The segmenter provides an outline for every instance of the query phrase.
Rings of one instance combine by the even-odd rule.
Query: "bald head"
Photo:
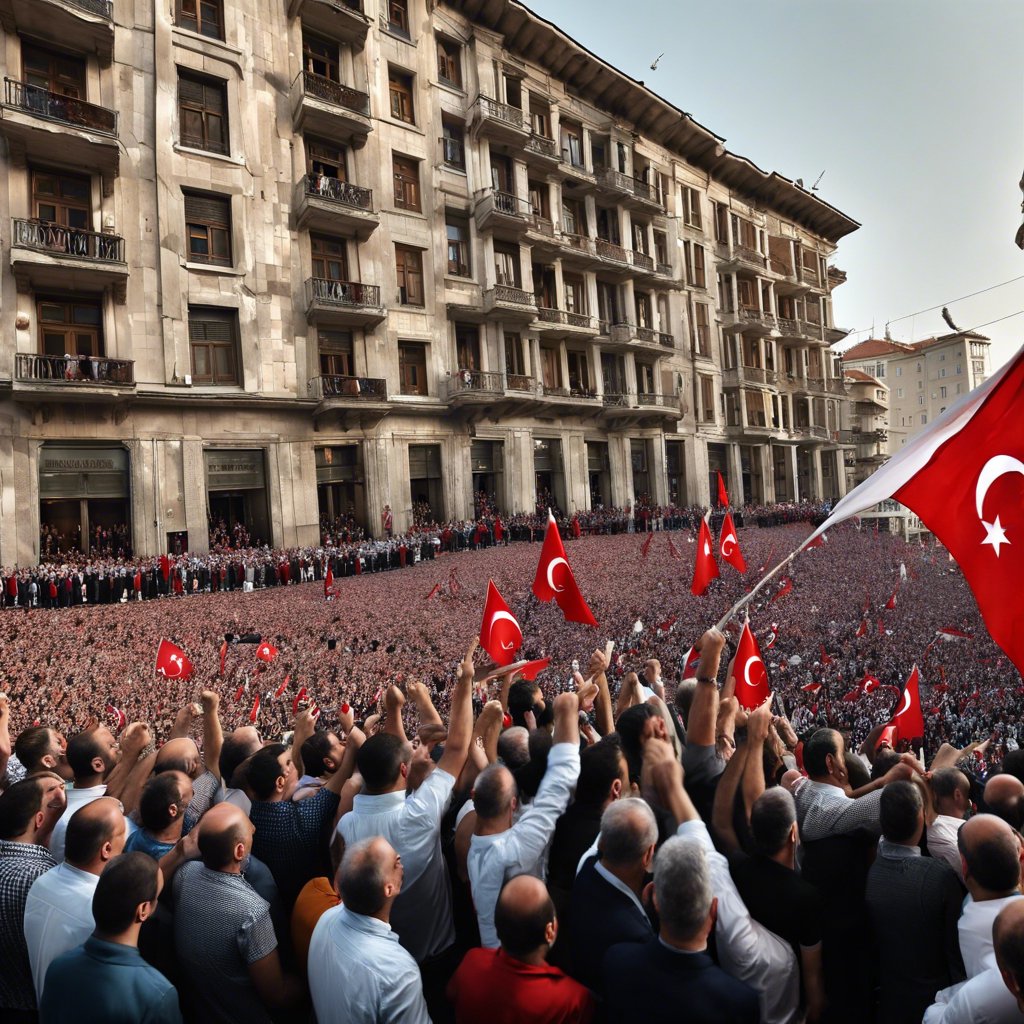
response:
[[[182,737],[168,740],[158,752],[154,768],[155,774],[170,770],[182,771],[192,779],[197,778],[201,771],[202,763],[197,745],[191,738]]]
[[[209,809],[203,816],[199,824],[198,846],[204,865],[212,870],[239,873],[242,863],[250,853],[255,829],[249,818],[240,808],[228,803],[220,803]]]
[[[478,819],[490,821],[501,818],[510,813],[516,793],[515,781],[510,771],[504,765],[496,764],[489,766],[478,776],[474,786],[473,794],[474,804]]]
[[[980,814],[965,822],[958,832],[958,846],[964,865],[964,879],[975,899],[1001,898],[1015,891],[1020,881],[1020,844],[1014,832],[1006,822],[992,814]]]
[[[1012,827],[1019,830],[1024,822],[1024,783],[1014,775],[994,775],[985,784],[984,803],[992,813],[996,814]]]
[[[338,871],[337,888],[344,904],[352,913],[381,917],[386,921],[391,904],[400,891],[404,872],[399,855],[383,837],[379,836],[358,842],[347,848]]]
[[[993,927],[993,942],[997,964],[1004,982],[1015,998],[1019,1009],[1024,1012],[1024,940],[1024,899],[1010,901],[1000,912],[996,918]]]
[[[532,875],[519,875],[509,880],[502,889],[495,908],[495,927],[503,950],[512,957],[522,958],[539,953],[543,955],[554,941],[557,930],[554,906],[543,883]]]
[[[513,726],[503,731],[499,738],[497,749],[499,758],[510,770],[514,771],[528,763],[530,759],[529,745],[530,733],[524,726]]]
[[[69,819],[65,839],[65,859],[71,866],[97,875],[101,873],[106,863],[123,851],[127,837],[127,825],[120,801],[109,797],[101,797],[80,807]]]

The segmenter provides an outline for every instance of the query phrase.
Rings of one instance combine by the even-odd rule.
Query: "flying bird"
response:
[[[819,175],[815,182],[811,187],[811,191],[817,191],[820,183],[825,173],[824,169]]]
[[[954,322],[947,308],[943,307],[941,311],[942,316],[947,325],[951,328],[952,331],[959,333],[960,329]]]
[[[659,54],[651,64],[650,67],[651,71],[657,70],[657,67],[660,61],[665,54],[663,53]]]

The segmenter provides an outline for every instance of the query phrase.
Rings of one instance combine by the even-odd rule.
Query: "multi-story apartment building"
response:
[[[735,499],[759,501],[843,493],[843,452],[836,442],[844,386],[832,363],[832,287],[844,279],[827,261],[856,223],[803,188],[726,150],[719,137],[512,0],[164,0],[0,0],[5,88],[0,116],[0,242],[7,257],[0,278],[0,564],[34,560],[41,524],[72,533],[128,522],[135,551],[207,547],[208,518],[245,521],[254,535],[278,546],[316,541],[320,516],[352,515],[378,533],[386,505],[400,530],[420,507],[440,520],[473,515],[475,491],[491,493],[504,513],[534,509],[538,496],[567,510],[637,501],[707,502],[711,474],[723,470]]]
[[[888,459],[889,389],[880,380],[858,369],[844,367],[844,374],[849,392],[849,399],[841,413],[841,440],[854,446],[847,452],[847,480],[850,488],[862,482]]]

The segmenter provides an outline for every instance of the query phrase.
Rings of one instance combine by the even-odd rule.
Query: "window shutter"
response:
[[[219,224],[228,224],[230,219],[230,202],[227,198],[186,192],[184,196],[185,216],[187,222],[195,222]]]
[[[203,341],[229,343],[234,340],[234,327],[236,316],[236,312],[232,310],[201,309],[189,311],[189,335],[191,341]]]

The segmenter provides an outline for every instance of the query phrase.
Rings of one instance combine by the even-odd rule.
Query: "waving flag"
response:
[[[827,652],[823,643],[820,644],[821,656],[820,662],[822,666],[827,666],[833,664],[833,659]]]
[[[293,700],[292,709],[293,718],[297,714],[300,705],[307,695],[307,687],[302,686]]]
[[[768,650],[774,646],[778,636],[778,623],[772,623],[769,631],[766,635],[766,641],[763,649]]]
[[[764,703],[770,692],[766,668],[755,638],[749,627],[745,621],[740,638],[735,659],[734,672],[736,680],[735,695],[741,707],[747,710],[752,710]]]
[[[873,692],[882,686],[881,681],[869,673],[865,673],[858,685],[862,691],[866,694]]]
[[[946,642],[949,642],[958,639],[971,639],[972,635],[953,627],[944,627],[936,631],[936,637]]]
[[[179,679],[186,680],[194,674],[194,667],[190,660],[183,650],[173,643],[162,638],[157,649],[154,673],[168,679]]]
[[[717,470],[717,491],[718,505],[722,507],[729,507],[729,500],[725,484],[721,472]]]
[[[739,546],[735,526],[730,512],[726,512],[720,531],[719,546],[720,557],[742,573],[746,572],[747,567]]]
[[[897,593],[895,590],[884,606],[886,610],[893,610],[896,608],[897,600]]]
[[[225,665],[228,646],[226,638],[222,643],[219,651],[220,665],[219,673],[222,678],[225,673]]]
[[[550,657],[540,658],[528,662],[521,667],[518,674],[524,679],[530,681],[534,681],[539,673],[548,667],[550,663]]]
[[[441,590],[441,583],[437,582],[428,594],[425,600],[430,600],[434,598]]]
[[[256,654],[256,658],[268,664],[273,661],[278,654],[278,649],[268,642],[263,642],[257,647]]]
[[[690,592],[696,596],[703,596],[712,580],[719,576],[719,570],[712,551],[712,538],[706,520],[702,518],[698,537],[694,573]]]
[[[891,724],[895,726],[897,739],[911,742],[924,737],[924,722],[919,691],[919,672],[915,664],[900,696],[899,702]]]
[[[261,699],[258,693],[255,698],[254,703],[249,715],[249,720],[251,724],[256,724],[258,718],[260,707]]]
[[[696,678],[697,670],[700,660],[700,653],[691,645],[682,662],[683,670],[682,676],[683,680]]]
[[[105,709],[107,714],[111,715],[115,723],[114,731],[115,735],[119,734],[124,728],[126,724],[126,715],[124,711],[116,707],[110,703],[107,703]]]
[[[521,627],[492,580],[489,579],[480,632],[480,644],[497,666],[511,665],[515,652],[521,647],[523,638]]]
[[[863,617],[855,635],[858,638],[863,638],[868,633],[867,619]]]
[[[582,595],[566,559],[565,550],[553,516],[550,512],[539,562],[532,589],[539,601],[548,602],[554,599],[562,611],[566,621],[574,622],[596,626],[597,622]]]
[[[822,688],[822,684],[812,682],[801,687],[801,690],[813,694],[819,692]]]
[[[324,580],[324,592],[325,598],[331,598],[334,586],[334,579],[333,570],[329,560],[327,566],[327,571]]]
[[[278,688],[274,693],[274,699],[279,699],[286,691],[290,682],[290,674],[286,674],[285,678]]]
[[[777,591],[770,599],[769,604],[791,593],[793,589],[793,581],[789,576],[783,578]]]

